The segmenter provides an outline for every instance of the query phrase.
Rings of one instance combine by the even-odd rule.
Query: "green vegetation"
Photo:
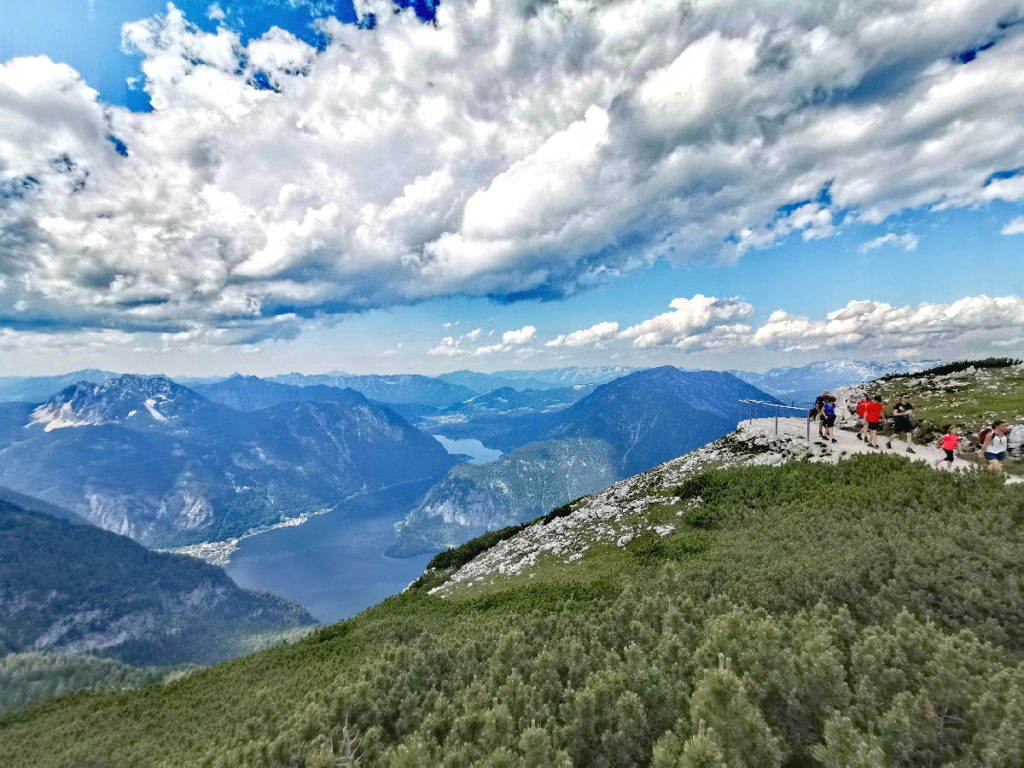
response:
[[[183,674],[184,669],[177,671],[153,667],[144,668],[127,665],[114,660],[95,656],[53,653],[10,654],[0,659],[0,711],[17,708],[28,703],[79,690],[105,688],[128,689],[159,681],[171,675]]]
[[[128,538],[88,525],[81,525],[23,509],[0,499],[0,654],[40,650],[93,653],[137,665],[209,664],[272,644],[314,621],[301,606],[270,594],[240,589],[221,569],[190,557],[151,551]]]
[[[985,473],[946,474],[890,456],[869,454],[833,465],[808,463],[712,470],[683,484],[678,504],[657,509],[680,523],[665,539],[644,535],[624,547],[593,548],[579,563],[545,568],[532,579],[511,579],[481,595],[442,600],[416,588],[299,641],[138,690],[81,693],[29,707],[0,719],[0,751],[11,765],[202,766],[569,766],[947,766],[987,768],[1019,766],[1024,717],[1024,489]],[[463,556],[448,553],[447,568]]]
[[[907,392],[915,408],[915,418],[918,422],[916,439],[926,442],[933,442],[952,425],[958,425],[966,437],[975,438],[979,430],[995,420],[1005,420],[1012,423],[1024,421],[1024,367],[1009,358],[990,359],[950,365],[965,367],[945,374],[924,373],[887,377],[862,386],[867,393],[879,393],[887,405],[887,411],[902,392]],[[976,367],[976,373],[969,374],[962,373],[970,366]]]

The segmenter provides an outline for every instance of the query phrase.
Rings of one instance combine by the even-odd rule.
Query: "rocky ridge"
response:
[[[564,514],[544,522],[539,521],[501,541],[448,576],[445,582],[429,591],[445,597],[516,577],[530,578],[547,562],[558,561],[567,564],[583,562],[590,550],[607,546],[624,547],[637,537],[649,531],[663,537],[675,531],[681,517],[699,505],[699,500],[665,516],[664,509],[680,502],[673,490],[688,478],[708,469],[742,466],[779,465],[789,461],[834,462],[858,453],[891,452],[915,461],[934,462],[944,457],[936,447],[916,445],[911,455],[894,442],[894,448],[871,449],[850,431],[837,430],[836,443],[822,441],[813,430],[807,441],[807,420],[799,418],[779,418],[777,433],[775,418],[765,418],[742,422],[733,433],[643,473],[617,483],[600,492],[575,501],[564,509]],[[961,471],[977,470],[977,465],[958,462]],[[1008,477],[1006,482],[1020,482],[1020,478]]]

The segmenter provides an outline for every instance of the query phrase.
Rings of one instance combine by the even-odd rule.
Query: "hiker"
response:
[[[1000,472],[1004,471],[1002,463],[1006,456],[1008,445],[1007,435],[1008,429],[1007,422],[997,421],[992,424],[991,428],[982,431],[982,443],[981,447],[985,458],[989,463],[989,468]]]
[[[857,439],[862,441],[867,442],[868,438],[868,422],[865,416],[865,408],[870,401],[866,394],[862,394],[861,399],[857,402],[856,409],[856,413],[860,420],[860,428],[857,434]]]
[[[819,437],[824,437],[824,426],[825,416],[823,410],[823,404],[826,399],[830,397],[830,392],[826,388],[823,393],[816,398],[811,411],[811,418],[818,416],[819,426]]]
[[[935,468],[940,468],[940,464],[945,464],[945,470],[951,472],[956,451],[959,445],[960,440],[958,427],[954,425],[949,427],[947,434],[942,437],[939,442],[940,448],[945,452],[945,457],[939,459],[934,462]]]
[[[913,425],[911,418],[913,415],[913,405],[909,402],[907,393],[903,393],[893,408],[893,437],[897,437],[901,434],[906,444],[906,452],[913,454],[915,452],[911,446],[912,441],[911,436],[913,429]],[[887,448],[892,449],[892,436],[886,443]]]
[[[881,396],[877,395],[869,398],[869,403],[865,406],[865,417],[867,421],[869,435],[868,442],[869,447],[878,449],[877,440],[878,433],[882,427],[885,418],[883,413],[884,407]]]
[[[831,396],[822,401],[822,410],[823,438],[830,439],[832,443],[838,442],[834,436],[834,428],[836,420],[836,415],[837,399]]]

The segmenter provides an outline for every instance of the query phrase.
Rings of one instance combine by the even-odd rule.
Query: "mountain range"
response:
[[[316,623],[302,607],[272,595],[238,588],[222,569],[185,556],[151,551],[129,539],[93,526],[77,524],[0,500],[0,654],[30,651],[55,651],[106,656],[134,664],[208,664],[252,650],[289,631]]]
[[[767,419],[529,522],[493,532],[438,554],[409,588],[354,617],[299,640],[143,689],[81,693],[0,717],[0,743],[5,764],[27,768],[76,765],[217,766],[641,766],[767,766],[1015,768],[1020,765],[1024,712],[1024,539],[1024,485],[985,469],[944,472],[895,452],[844,454],[833,445],[806,441],[797,427],[777,434]],[[989,373],[940,374],[887,384],[916,387],[915,404],[931,391],[935,407],[955,408],[941,417],[987,420],[994,393],[1005,419],[1024,419],[1019,366]]]
[[[481,373],[469,370],[462,370],[438,375],[439,379],[473,389],[481,393],[505,387],[521,390],[569,387],[580,385],[596,385],[605,383],[641,369],[633,367],[613,366],[579,367],[573,366],[562,368],[531,370],[505,370],[492,373]]]
[[[734,370],[730,372],[739,378],[777,397],[787,403],[791,402],[799,405],[810,404],[824,389],[833,390],[841,386],[871,381],[891,373],[910,373],[920,371],[936,365],[938,361],[894,361],[883,363],[863,362],[840,358],[827,361],[820,361],[797,367],[777,367],[761,373]]]
[[[329,400],[281,402],[255,411],[239,411],[211,400],[162,376],[150,377],[126,375],[98,384],[78,383],[40,405],[6,404],[0,408],[0,484],[66,508],[103,528],[127,535],[148,546],[165,548],[225,539],[290,518],[328,509],[347,496],[442,475],[455,462],[437,442],[386,408],[370,403],[357,392],[331,389]],[[281,397],[280,384],[244,382],[246,397],[270,402]],[[219,391],[226,398],[230,383]]]
[[[398,529],[398,542],[388,551],[396,556],[454,546],[479,533],[528,520],[544,511],[677,456],[731,431],[737,423],[737,399],[748,398],[772,401],[771,396],[729,374],[709,371],[685,371],[669,366],[635,372],[602,385],[575,404],[557,412],[533,416],[530,425],[536,440],[517,448],[488,465],[455,467],[429,492],[420,506],[412,510]]]
[[[476,395],[479,391],[438,378],[419,375],[353,375],[340,372],[310,375],[293,373],[269,377],[268,381],[303,387],[319,385],[355,390],[371,400],[388,404],[415,404],[444,407]]]

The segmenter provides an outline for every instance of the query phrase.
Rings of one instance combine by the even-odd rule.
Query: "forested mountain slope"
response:
[[[68,388],[36,408],[9,403],[0,407],[0,484],[67,508],[97,525],[131,537],[149,546],[167,548],[236,537],[253,529],[328,509],[349,495],[442,476],[455,462],[437,441],[418,430],[395,413],[350,390],[329,389],[321,401],[282,400],[269,407],[245,412],[217,403],[164,377],[121,376],[99,384],[81,383]],[[259,383],[255,387],[271,401],[281,396]],[[239,396],[253,395],[253,387],[245,387]]]
[[[766,394],[731,375],[712,371],[683,371],[669,365],[635,372],[597,387],[591,394],[562,411],[534,415],[532,425],[540,434],[536,441],[517,448],[494,462],[478,467],[455,467],[428,494],[425,500],[403,521],[393,555],[433,551],[462,542],[483,531],[522,522],[556,506],[696,448],[729,432],[736,425],[738,398],[771,399]]]
[[[357,749],[363,766],[758,766],[949,766],[983,768],[1018,766],[1024,716],[1024,487],[987,472],[943,473],[894,455],[825,456],[828,447],[807,446],[820,461],[786,461],[785,445],[763,435],[726,437],[696,461],[683,457],[515,531],[490,534],[438,557],[418,585],[358,616],[295,643],[194,673],[176,682],[135,691],[95,693],[47,703],[0,719],[0,748],[16,765],[118,765],[331,766]],[[491,552],[527,534],[545,544],[518,571],[496,569],[454,582],[450,574],[486,561]],[[585,552],[555,550],[570,521],[586,532],[618,518],[629,521],[636,535],[592,541]]]
[[[103,655],[134,664],[208,664],[250,651],[289,631],[316,623],[302,607],[273,595],[240,589],[221,569],[188,557],[150,551],[129,539],[89,525],[75,524],[0,501],[0,655],[30,651],[55,651]]]

